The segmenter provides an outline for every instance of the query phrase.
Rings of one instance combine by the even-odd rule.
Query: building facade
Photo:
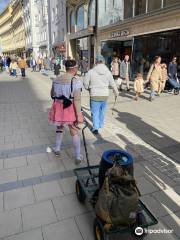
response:
[[[22,55],[24,54],[25,46],[25,34],[23,20],[23,9],[22,0],[12,0],[5,10],[1,13],[0,18],[0,34],[3,54],[9,54]]]
[[[116,56],[123,60],[125,54],[129,54],[131,57],[133,73],[141,72],[146,75],[150,65],[156,55],[162,55],[162,61],[168,63],[174,55],[180,58],[180,46],[179,42],[180,38],[180,0],[113,0],[115,1],[108,0],[99,0],[98,17],[98,27],[96,51],[103,53],[107,64],[109,67],[113,57]]]
[[[13,34],[11,25],[12,17],[12,9],[10,5],[1,13],[0,18],[0,33],[1,45],[1,49],[2,53],[9,53],[13,50],[12,48],[12,44]]]
[[[49,0],[34,0],[34,3],[35,15],[33,11],[32,16],[34,16],[34,26],[38,28],[37,29],[36,34],[35,33],[38,49],[38,56],[43,57],[50,56],[51,54],[51,44],[49,30],[49,15],[48,13],[49,9],[48,4]]]
[[[51,40],[51,44],[52,52],[54,56],[66,56],[66,1],[64,0],[53,0],[49,1],[49,8],[48,6],[49,12],[48,14],[50,18],[50,28],[51,34],[50,38]]]
[[[88,59],[89,67],[93,65],[94,61],[94,55],[96,35],[96,0],[85,0],[81,1],[75,0],[67,0],[66,2],[67,28],[67,52],[68,56],[77,60],[78,61],[84,58]]]
[[[39,44],[37,36],[39,31],[39,26],[37,21],[38,17],[37,5],[35,0],[23,0],[23,7],[24,19],[25,37],[25,49],[26,55],[27,57],[32,56],[33,56],[36,58],[38,57],[39,51]]]

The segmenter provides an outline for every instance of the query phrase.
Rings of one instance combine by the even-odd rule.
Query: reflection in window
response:
[[[164,0],[164,6],[167,6],[179,3],[179,0]]]
[[[180,56],[179,41],[180,30],[175,30],[177,31],[170,31],[157,33],[141,36],[135,37],[134,41],[133,52],[133,58],[132,56],[133,61],[132,66],[133,64],[133,72],[136,73],[140,71],[142,74],[146,75],[154,58],[156,55],[160,55],[162,58],[162,62],[164,62],[168,64],[171,60],[173,56]]]
[[[124,3],[124,18],[126,19],[134,17],[133,16],[133,0],[125,0]]]
[[[149,0],[148,3],[148,10],[149,12],[155,10],[162,8],[161,7],[162,0]]]
[[[146,12],[146,0],[135,0],[135,16],[143,14]]]
[[[117,22],[123,19],[123,4],[124,0],[99,0],[99,7],[98,24],[100,27],[112,24]]]
[[[87,28],[87,12],[84,8],[84,5],[83,5],[79,7],[77,11],[77,31],[83,30],[83,29]]]
[[[88,20],[88,24],[91,26],[94,26],[95,24],[95,0],[91,0],[89,6]]]
[[[70,15],[70,31],[71,33],[75,32],[75,15],[73,11],[72,11]]]

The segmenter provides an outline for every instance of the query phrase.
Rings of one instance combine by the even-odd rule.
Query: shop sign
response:
[[[113,32],[111,36],[112,38],[125,37],[129,35],[130,34],[129,30],[123,30],[121,31]]]

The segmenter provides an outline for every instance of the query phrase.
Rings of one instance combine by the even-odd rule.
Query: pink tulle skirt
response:
[[[76,116],[74,108],[74,105],[72,104],[67,108],[63,109],[63,103],[60,101],[55,101],[52,105],[51,110],[50,108],[48,119],[50,124],[57,125],[55,126],[68,125],[73,125],[76,121]]]

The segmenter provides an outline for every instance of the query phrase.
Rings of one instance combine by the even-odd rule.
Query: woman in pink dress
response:
[[[80,80],[76,76],[78,68],[75,60],[67,60],[65,64],[66,69],[66,73],[62,76],[58,76],[53,80],[51,92],[51,96],[54,101],[50,110],[49,115],[49,122],[57,127],[56,134],[56,145],[52,149],[56,156],[60,155],[61,147],[63,137],[64,125],[68,125],[73,141],[75,152],[75,163],[78,164],[81,162],[82,158],[80,151],[80,138],[78,130],[77,124],[83,122],[83,118],[81,110],[81,92],[82,84]]]

